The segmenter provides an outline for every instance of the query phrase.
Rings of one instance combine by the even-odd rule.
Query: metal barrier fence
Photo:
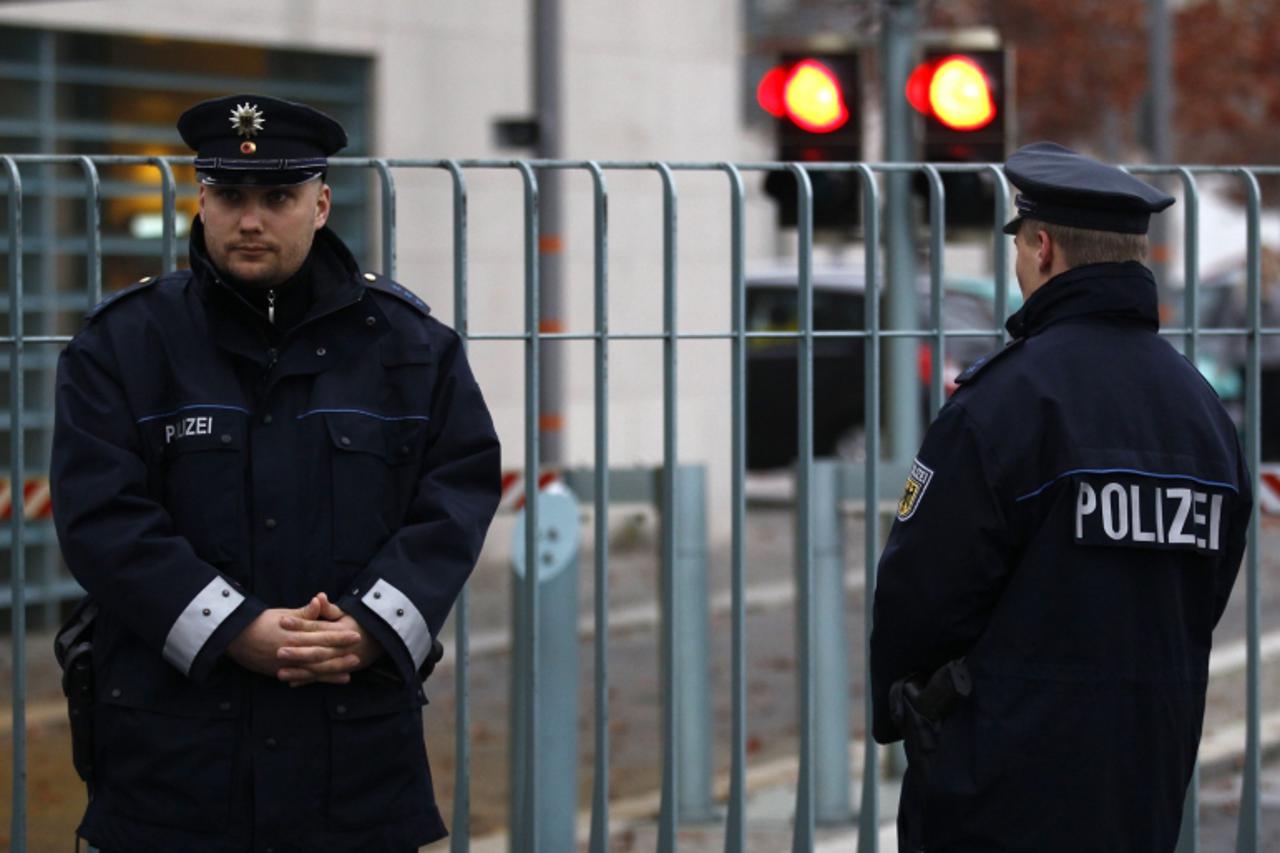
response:
[[[827,338],[861,339],[865,346],[866,496],[880,495],[880,343],[889,339],[927,340],[936,365],[941,365],[948,337],[1004,335],[1001,328],[964,332],[944,332],[940,318],[944,269],[943,172],[985,170],[996,183],[993,222],[1007,219],[1008,183],[995,165],[705,163],[390,159],[334,158],[334,167],[372,169],[381,181],[382,266],[386,275],[396,274],[395,169],[444,170],[452,179],[455,327],[468,341],[520,341],[524,351],[524,493],[537,494],[539,471],[539,354],[547,341],[590,341],[594,348],[594,758],[589,846],[593,852],[607,849],[610,827],[608,648],[609,345],[622,339],[662,342],[664,507],[675,506],[678,407],[677,364],[680,341],[723,340],[731,347],[731,735],[725,850],[732,853],[746,849],[747,701],[745,607],[745,358],[749,340],[793,338],[798,348],[799,442],[796,472],[798,672],[799,692],[798,782],[795,796],[794,851],[812,850],[815,830],[814,725],[814,536],[813,357],[815,341]],[[1263,335],[1280,335],[1280,328],[1261,327],[1260,175],[1280,175],[1280,168],[1186,167],[1134,167],[1134,173],[1170,175],[1182,181],[1185,215],[1185,326],[1165,329],[1193,360],[1201,338],[1210,334],[1247,340],[1245,433],[1248,460],[1256,473],[1260,459],[1260,346]],[[86,191],[87,289],[93,303],[102,295],[98,166],[147,165],[159,170],[164,210],[164,267],[172,270],[176,257],[174,164],[191,162],[186,158],[16,155],[0,157],[7,180],[9,332],[0,342],[9,351],[10,483],[24,482],[24,356],[28,346],[62,346],[67,336],[25,334],[21,166],[70,165],[83,169]],[[470,334],[468,305],[468,170],[509,170],[519,175],[523,188],[524,329],[506,333]],[[577,170],[590,175],[594,190],[594,326],[587,332],[546,332],[539,329],[538,236],[538,172],[542,170]],[[610,332],[606,172],[623,170],[655,173],[662,185],[662,329],[640,333]],[[797,179],[799,329],[794,332],[749,332],[745,319],[744,173],[786,170]],[[687,172],[723,174],[731,211],[730,328],[718,331],[681,331],[676,320],[678,175]],[[851,171],[861,184],[865,243],[866,323],[863,329],[815,331],[813,317],[813,227],[810,171]],[[931,200],[930,251],[931,310],[928,328],[881,330],[879,320],[880,257],[882,176],[905,172],[925,175]],[[1199,204],[1198,177],[1216,174],[1237,178],[1247,201],[1247,326],[1203,330],[1197,316]],[[1238,840],[1239,850],[1258,850],[1260,814],[1260,614],[1258,516],[1255,507],[1244,573],[1247,602],[1246,752]],[[11,605],[13,640],[13,850],[26,850],[26,621],[24,489],[12,489]],[[452,851],[470,850],[468,599],[465,590],[456,607],[456,767]],[[661,804],[657,848],[664,853],[677,850],[677,799],[675,641],[673,619],[663,619],[660,649],[663,694]],[[877,849],[880,768],[867,725],[859,827],[859,853]],[[532,851],[539,817],[532,798],[539,750],[534,746],[522,760],[525,822],[515,848]],[[524,685],[530,699],[539,692],[536,583],[521,605],[528,635],[512,639],[526,646],[532,666]],[[865,513],[865,627],[869,631],[880,536],[877,512]],[[662,613],[674,611],[675,525],[666,524],[661,535]],[[1007,238],[996,232],[993,245],[996,318],[1006,315]],[[535,565],[538,501],[527,502],[524,565]],[[537,702],[525,702],[528,744],[538,744]],[[1195,849],[1195,808],[1185,817],[1182,850]],[[932,371],[931,411],[944,401],[942,370]]]

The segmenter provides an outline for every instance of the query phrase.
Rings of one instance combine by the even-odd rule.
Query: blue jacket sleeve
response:
[[[884,744],[903,737],[889,717],[889,689],[896,680],[913,675],[927,676],[946,662],[964,656],[983,632],[1011,565],[1011,539],[1006,516],[981,439],[962,408],[953,403],[945,407],[928,430],[915,464],[921,467],[913,478],[917,492],[913,502],[903,502],[878,565],[870,646],[874,739]]]
[[[61,354],[57,371],[51,483],[55,525],[65,561],[73,575],[100,606],[181,671],[197,679],[205,677],[222,648],[207,648],[212,637],[223,648],[234,634],[216,630],[235,614],[236,623],[250,621],[266,607],[248,596],[195,553],[190,543],[177,533],[166,509],[149,490],[145,452],[114,365],[108,340],[101,326],[89,325]],[[207,663],[196,667],[197,656]]]
[[[501,489],[500,448],[492,421],[458,338],[450,333],[451,343],[443,355],[431,413],[431,430],[405,524],[384,544],[348,593],[337,603],[382,644],[406,682],[415,683],[432,644],[474,566],[499,499]]]

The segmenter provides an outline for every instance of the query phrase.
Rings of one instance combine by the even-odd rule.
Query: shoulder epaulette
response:
[[[165,276],[147,276],[128,286],[107,296],[89,311],[85,317],[86,321],[93,319],[110,307],[131,296],[149,289],[163,280]]]
[[[1021,337],[1010,342],[1000,349],[980,357],[973,362],[956,377],[955,384],[960,385],[972,383],[979,374],[988,367],[1014,350],[1018,349],[1023,340]]]
[[[425,316],[430,315],[431,309],[423,300],[414,293],[393,280],[371,272],[367,272],[362,275],[367,287],[393,296],[410,305]]]

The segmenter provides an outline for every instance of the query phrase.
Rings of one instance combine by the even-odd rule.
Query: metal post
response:
[[[1188,330],[1184,340],[1184,355],[1195,365],[1197,356],[1199,331],[1198,303],[1197,299],[1198,281],[1199,197],[1194,178],[1185,167],[1179,170],[1185,190],[1184,219],[1184,325]],[[1184,801],[1182,823],[1175,853],[1195,853],[1198,849],[1199,816],[1198,811],[1198,794],[1200,778],[1200,767],[1197,759]],[[1153,219],[1159,223],[1165,218],[1158,216]]]
[[[1261,778],[1260,643],[1261,606],[1259,551],[1259,504],[1255,502],[1251,514],[1244,570],[1246,595],[1246,733],[1242,788],[1237,837],[1237,853],[1255,853],[1259,848],[1261,810],[1259,786]],[[1256,478],[1259,469],[1261,444],[1260,426],[1261,292],[1261,239],[1260,235],[1261,193],[1256,176],[1248,170],[1242,170],[1247,196],[1247,274],[1248,335],[1245,393],[1246,412],[1245,431],[1246,462]]]
[[[58,267],[59,257],[56,246],[58,196],[57,191],[58,167],[51,163],[39,171],[44,185],[39,204],[41,248],[39,271],[33,279],[45,294],[52,296],[61,277]],[[39,88],[38,107],[40,126],[38,151],[52,155],[57,147],[54,132],[57,110],[57,70],[54,32],[44,31],[39,34],[39,58],[41,84]],[[54,590],[61,560],[57,548],[40,548],[38,589],[45,597],[40,618],[40,626],[47,629],[58,626],[59,602]],[[40,408],[52,408],[51,392],[54,382],[53,369],[43,368],[31,404]],[[38,315],[38,334],[52,335],[57,333],[57,311],[51,308]],[[41,458],[48,458],[51,451],[51,432],[33,436],[38,443],[36,451]],[[37,364],[45,365],[41,359]]]
[[[393,177],[386,161],[381,159],[373,162],[379,178],[381,191],[380,198],[382,272],[386,277],[394,278],[396,274],[396,248],[395,244],[396,224],[396,191]],[[456,164],[451,164],[455,170]],[[455,269],[457,260],[455,256]]]
[[[559,0],[534,0],[534,98],[538,132],[536,154],[540,159],[553,160],[561,157],[560,15]],[[563,176],[558,169],[540,170],[540,228],[538,236],[538,256],[541,296],[540,331],[553,334],[565,331],[565,293],[563,283],[563,258],[564,246],[562,204]],[[540,462],[564,462],[564,344],[549,341],[542,349],[539,420],[543,434]]]
[[[734,166],[726,164],[731,194],[731,276],[732,350],[731,385],[732,412],[731,537],[731,655],[732,711],[730,740],[731,762],[728,811],[725,836],[725,853],[743,853],[745,847],[746,694],[745,583],[745,367],[746,345],[745,333],[744,224],[745,191],[741,175]]]
[[[909,173],[896,170],[884,174],[886,196],[884,231],[885,263],[884,326],[890,330],[917,328],[918,321],[913,233],[915,228]],[[900,162],[913,160],[911,119],[903,93],[914,55],[918,13],[915,0],[893,0],[885,5],[881,39],[885,160]],[[885,419],[888,453],[892,460],[903,462],[914,454],[921,441],[920,403],[915,352],[920,343],[910,338],[891,338],[881,345],[885,360],[883,377],[887,392]],[[889,770],[901,772],[905,765],[905,755],[900,746],[890,748]],[[867,465],[872,468],[879,460],[868,451]],[[867,519],[879,518],[869,501]],[[873,422],[868,408],[866,419],[868,432]]]
[[[470,613],[468,588],[464,585],[454,606],[455,632],[455,775],[452,829],[450,845],[451,853],[466,853],[470,848],[470,758],[469,631]],[[445,166],[452,178],[453,197],[454,326],[466,347],[469,342],[467,227],[467,189],[464,175],[455,161],[448,161]],[[385,276],[395,276],[395,185],[385,161],[377,161],[383,189],[383,259]]]
[[[814,350],[812,266],[813,232],[813,198],[811,181],[806,170],[798,164],[790,164],[789,169],[796,179],[799,241],[798,276],[797,406],[797,453],[795,483],[796,495],[795,508],[797,593],[796,608],[798,699],[798,776],[792,846],[792,853],[807,853],[812,849],[815,829],[813,752],[814,748],[814,691],[813,556],[813,354]]]
[[[541,337],[536,324],[540,315],[537,252],[539,204],[537,178],[527,163],[519,163],[518,167],[523,180],[525,216],[524,254],[525,284],[524,380],[525,390],[524,421],[525,458],[524,491],[526,495],[538,494],[541,431],[538,419],[539,406]],[[534,747],[539,741],[541,721],[538,702],[542,669],[538,652],[540,637],[536,630],[538,607],[538,584],[529,584],[521,608],[528,633],[516,635],[516,642],[530,658],[522,693],[525,699],[525,711],[519,724],[526,738],[521,756],[523,771],[519,778],[523,793],[521,800],[523,837],[513,833],[512,838],[523,853],[538,853],[535,846],[540,818],[535,799],[539,755]],[[537,565],[536,542],[532,532],[538,530],[538,500],[529,500],[526,507],[527,526],[524,544],[526,565]]]
[[[1150,103],[1149,149],[1152,161],[1157,164],[1167,164],[1172,160],[1173,144],[1171,73],[1171,23],[1166,0],[1148,0]],[[1153,217],[1150,239],[1152,266],[1157,282],[1164,283],[1167,279],[1170,255],[1169,239],[1170,229],[1166,217]],[[1154,182],[1161,187],[1168,182],[1158,178]]]
[[[675,853],[677,846],[676,829],[678,805],[678,764],[676,756],[676,709],[679,703],[679,686],[674,674],[678,649],[675,631],[675,614],[673,574],[676,560],[675,526],[668,524],[663,527],[661,549],[662,600],[661,605],[660,669],[663,684],[662,735],[663,745],[661,793],[657,846],[658,853]],[[664,162],[654,165],[662,180],[663,192],[663,456],[662,506],[676,506],[676,470],[678,462],[677,406],[678,354],[676,267],[677,213],[677,192],[673,171]]]
[[[12,338],[10,354],[10,469],[11,515],[11,608],[13,705],[12,710],[13,766],[12,808],[10,838],[14,853],[22,853],[26,848],[27,787],[26,712],[27,689],[26,650],[25,503],[24,499],[25,451],[23,416],[25,387],[23,369],[24,331],[23,292],[22,187],[18,167],[10,157],[2,159],[8,179],[10,330]]]
[[[845,823],[853,818],[850,793],[849,738],[850,703],[844,600],[844,557],[841,500],[840,464],[833,460],[820,460],[814,463],[813,486],[815,512],[813,524],[813,570],[814,674],[815,810],[817,822],[821,824]]]
[[[912,60],[918,15],[915,0],[891,0],[885,5],[881,34],[882,82],[882,113],[884,120],[884,158],[890,162],[913,161],[911,117],[903,94]],[[885,175],[886,205],[884,237],[886,257],[885,324],[888,329],[911,329],[917,327],[913,215],[909,173],[894,171]],[[909,337],[885,342],[885,381],[888,390],[886,427],[891,458],[902,460],[914,453],[921,440],[920,403],[915,352],[919,344]],[[868,465],[875,461],[868,456]],[[875,284],[869,281],[868,290]]]
[[[531,573],[526,564],[527,511],[521,510],[513,536],[513,637],[539,636],[537,651],[518,641],[513,648],[511,691],[512,729],[510,772],[511,844],[544,853],[574,849],[578,784],[578,707],[579,665],[578,630],[579,542],[578,505],[575,496],[561,483],[555,483],[537,495],[538,520],[533,537],[536,542],[534,569]],[[527,717],[529,701],[537,702],[540,727],[535,738],[520,722]],[[527,622],[527,601],[532,586],[539,587],[534,599],[539,602],[532,627]],[[528,680],[534,665],[542,672],[540,689],[535,698],[528,689]],[[526,763],[535,751],[538,756],[537,768],[529,775]],[[529,804],[538,814],[536,828],[531,828]]]
[[[176,188],[171,166],[165,158],[153,157],[146,161],[160,171],[162,183],[162,208],[163,212],[162,243],[162,268],[165,273],[176,269],[176,233],[175,226]]]
[[[869,640],[872,623],[877,560],[879,555],[878,505],[879,483],[879,428],[879,347],[878,290],[869,286],[866,291],[866,355],[865,362],[866,438],[864,548],[864,659],[867,674],[864,680],[864,714],[868,722],[872,719],[873,709],[870,686]],[[858,853],[878,853],[879,793],[878,750],[869,724],[864,726],[864,758],[859,818]],[[879,193],[873,171],[863,163],[859,168],[864,201],[864,219],[866,232],[865,281],[878,281],[877,251],[879,231]]]
[[[929,324],[935,330],[932,342],[932,363],[934,367],[930,378],[929,407],[930,419],[935,418],[945,401],[945,350],[946,338],[942,311],[945,238],[945,187],[935,166],[927,165],[922,169],[929,185],[930,201],[930,302]]]
[[[594,647],[594,754],[590,847],[591,853],[606,853],[609,836],[609,771],[610,763],[609,724],[610,714],[607,646],[609,633],[609,564],[608,509],[610,500],[608,427],[609,421],[608,377],[609,335],[607,244],[607,194],[604,173],[594,161],[587,166],[593,179],[594,197],[594,251],[595,367],[594,372],[595,424],[594,507],[594,616],[596,629]]]
[[[663,524],[673,524],[676,541],[676,563],[673,571],[676,643],[680,653],[675,656],[677,705],[676,746],[678,763],[678,814],[681,822],[711,822],[716,816],[712,798],[713,772],[709,665],[709,605],[708,582],[709,536],[707,521],[706,468],[700,465],[681,465],[676,470],[676,502],[673,508],[663,507]]]

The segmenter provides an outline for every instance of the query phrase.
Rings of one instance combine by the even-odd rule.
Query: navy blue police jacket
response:
[[[908,766],[898,824],[901,851],[1169,851],[1176,843],[1182,806],[1201,734],[1211,637],[1238,573],[1252,506],[1250,480],[1234,425],[1194,366],[1158,336],[1157,289],[1150,271],[1136,262],[1072,268],[1039,288],[1009,321],[1010,345],[961,374],[961,386],[926,433],[878,569],[870,652],[874,738],[884,744],[903,737],[890,715],[890,687],[899,678],[928,675],[950,660],[965,659],[973,691],[943,719],[933,751],[924,756],[908,737]]]
[[[57,530],[67,565],[101,608],[95,635],[94,783],[79,834],[103,849],[133,853],[407,851],[447,834],[434,799],[423,736],[420,667],[476,560],[500,492],[499,444],[458,335],[432,317],[424,303],[393,281],[360,271],[346,247],[327,228],[318,232],[310,257],[313,303],[301,322],[284,335],[222,279],[207,258],[198,220],[192,234],[191,271],[174,272],[124,291],[93,310],[59,361],[51,480]],[[295,689],[237,666],[223,653],[231,640],[267,607],[300,607],[322,590],[380,643],[387,655],[344,685],[312,684]]]

